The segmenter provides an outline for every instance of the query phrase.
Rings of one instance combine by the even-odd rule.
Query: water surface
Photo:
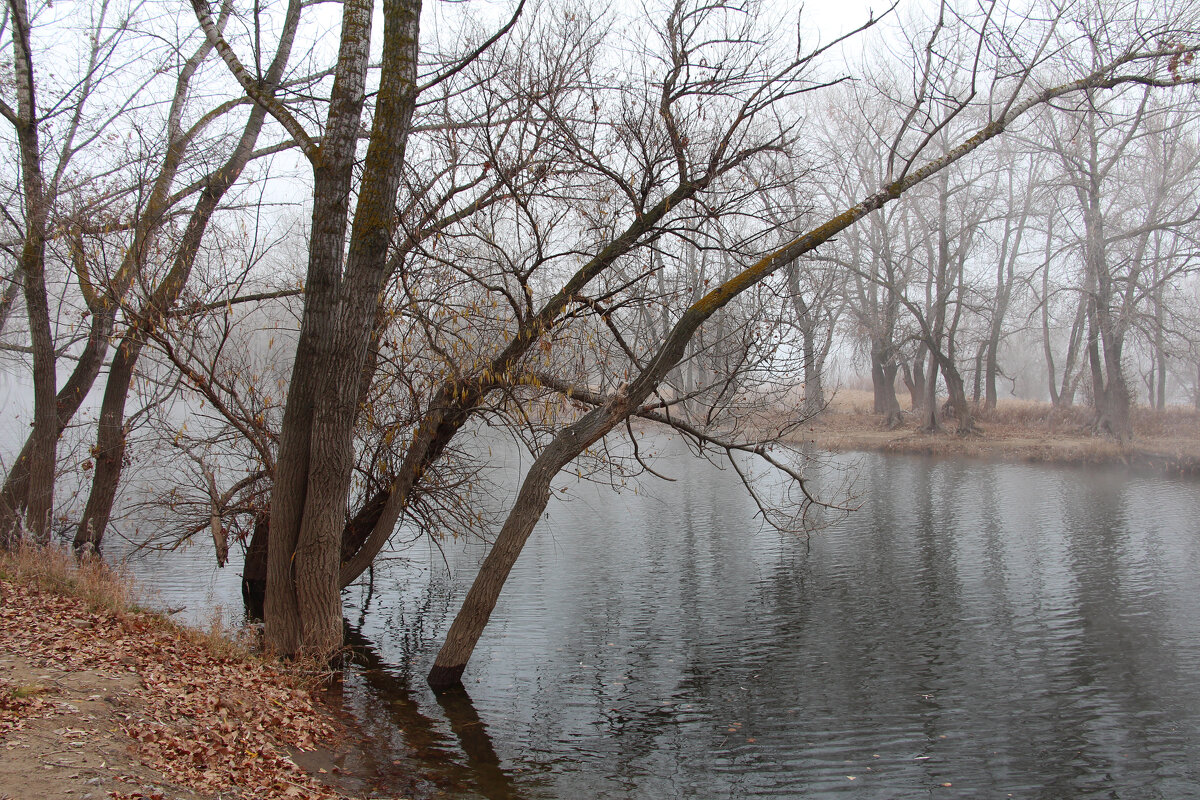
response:
[[[653,495],[624,493],[563,479],[569,501],[554,503],[523,554],[464,678],[467,695],[436,698],[422,682],[485,548],[476,542],[447,541],[444,552],[424,544],[379,564],[371,581],[346,592],[348,624],[370,667],[346,675],[344,700],[376,738],[377,766],[404,787],[403,771],[413,758],[441,775],[454,791],[496,798],[852,797],[1200,798],[1200,497],[1196,484],[1124,473],[875,455],[855,456],[861,509],[834,526],[807,537],[765,529],[735,475],[679,454],[658,463],[677,483],[658,483]],[[213,570],[192,569],[198,582]]]

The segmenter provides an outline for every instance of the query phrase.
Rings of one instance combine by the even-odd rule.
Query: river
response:
[[[572,479],[529,542],[464,678],[466,694],[435,698],[422,681],[484,549],[478,542],[446,540],[441,549],[422,543],[379,563],[372,578],[346,592],[347,623],[364,665],[346,672],[341,697],[371,736],[371,767],[402,791],[413,764],[430,773],[450,796],[532,798],[817,798],[843,794],[854,797],[1200,798],[1200,497],[1196,484],[1124,472],[874,455],[839,456],[816,475],[853,468],[860,509],[811,536],[779,533],[762,525],[734,474],[676,452],[655,463],[677,482],[652,481],[624,494]],[[193,621],[238,607],[236,564],[217,572],[200,547],[171,557],[131,561],[131,568],[165,606],[184,606]]]

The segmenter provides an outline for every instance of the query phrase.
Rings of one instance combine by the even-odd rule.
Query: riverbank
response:
[[[1177,476],[1200,476],[1200,412],[1179,407],[1160,411],[1136,407],[1133,413],[1134,439],[1126,446],[1092,432],[1092,409],[1077,407],[1062,409],[1047,404],[1022,401],[1001,402],[995,410],[979,412],[976,434],[961,436],[954,432],[955,421],[947,420],[944,433],[919,432],[914,414],[905,412],[901,425],[889,430],[881,417],[871,413],[871,397],[868,392],[840,391],[826,410],[789,438],[831,451],[877,451],[902,454],[980,458],[998,461],[1084,465],[1125,465]]]
[[[177,626],[162,616],[130,606],[127,584],[101,564],[78,567],[61,551],[27,551],[0,555],[0,800],[62,798],[134,800],[244,798],[307,798],[333,800],[361,794],[363,789],[341,768],[345,755],[332,749],[345,741],[347,731],[300,674],[288,674],[219,633],[204,633]]]

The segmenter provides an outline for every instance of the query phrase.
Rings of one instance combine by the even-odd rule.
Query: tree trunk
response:
[[[985,369],[985,386],[984,407],[989,410],[995,409],[998,403],[997,381],[999,373],[998,357],[997,352],[999,348],[999,332],[995,331],[992,340],[988,342]]]
[[[114,322],[114,309],[110,308],[93,311],[87,342],[71,375],[56,396],[55,403],[56,415],[56,440],[61,437],[70,421],[81,405],[103,364]],[[0,509],[16,509],[25,508],[29,497],[31,457],[34,451],[34,439],[32,433],[26,440],[13,463],[0,490]]]
[[[0,335],[5,330],[17,297],[21,291],[23,283],[19,268],[3,279],[4,288],[0,296]]]
[[[1075,391],[1081,376],[1082,368],[1077,368],[1080,348],[1083,346],[1087,320],[1086,310],[1087,306],[1087,293],[1081,293],[1068,341],[1068,346],[1061,383],[1061,389],[1058,393],[1058,404],[1063,407],[1070,407],[1074,402]]]
[[[822,376],[824,358],[817,340],[819,320],[815,311],[804,298],[799,282],[799,271],[797,263],[788,264],[786,271],[793,309],[802,338],[802,353],[805,394],[803,413],[806,417],[812,417],[824,409],[825,403]],[[880,398],[876,397],[876,407],[880,406]]]
[[[1124,373],[1121,354],[1122,344],[1120,332],[1114,330],[1114,335],[1105,341],[1103,351],[1107,381],[1105,387],[1105,409],[1099,422],[1099,428],[1123,444],[1129,442],[1133,436],[1131,411],[1132,395]]]
[[[1167,366],[1167,359],[1165,337],[1165,305],[1163,299],[1163,281],[1159,273],[1159,254],[1156,246],[1153,275],[1154,289],[1152,293],[1154,317],[1154,333],[1153,338],[1154,356],[1157,378],[1157,392],[1152,406],[1160,411],[1165,409]]]
[[[972,433],[976,431],[972,410],[965,393],[965,384],[955,364],[947,358],[939,357],[938,361],[947,389],[948,401],[955,414],[956,422],[956,432],[961,435]]]
[[[1047,231],[1044,263],[1042,269],[1041,319],[1042,327],[1042,342],[1046,368],[1048,373],[1048,384],[1049,394],[1052,405],[1060,406],[1060,397],[1057,384],[1050,330],[1049,319],[1050,296],[1049,289],[1049,277],[1053,251],[1053,229],[1054,217],[1052,213],[1047,222]]]
[[[890,349],[873,343],[871,350],[871,364],[874,401],[873,413],[884,416],[887,425],[891,427],[899,420],[900,406],[896,396],[895,381],[898,366],[890,356]]]
[[[910,404],[914,412],[925,407],[926,397],[927,380],[924,367],[927,351],[923,343],[919,348],[911,363],[911,375],[907,382],[910,395]]]
[[[1167,360],[1164,352],[1160,350],[1158,356],[1157,388],[1156,409],[1162,412],[1166,407],[1166,396]]]
[[[984,368],[984,350],[987,344],[981,343],[977,348],[974,360],[972,402],[977,404],[981,401],[983,376]]]
[[[822,368],[818,362],[819,354],[815,333],[807,328],[803,333],[805,390],[804,415],[810,417],[816,415],[825,408],[825,401],[822,378]]]
[[[125,457],[126,433],[124,426],[124,411],[136,361],[143,345],[139,337],[129,330],[124,336],[111,365],[97,425],[97,443],[94,449],[95,460],[92,485],[84,513],[73,540],[73,547],[78,551],[99,552],[115,498]]]
[[[247,547],[244,560],[241,585],[244,604],[247,616],[253,620],[262,620],[264,616],[264,605],[267,581],[269,534],[269,516],[264,512],[256,517],[251,539]]]
[[[921,418],[920,429],[928,433],[940,432],[942,428],[938,415],[939,411],[937,401],[937,389],[938,367],[936,359],[931,356],[927,375],[923,380],[924,390],[921,405]],[[914,370],[917,366],[914,362]]]
[[[58,432],[56,406],[56,363],[45,275],[46,230],[49,211],[42,168],[28,10],[25,0],[10,0],[15,88],[17,99],[17,117],[15,124],[18,143],[26,228],[18,263],[22,281],[33,356],[34,412],[28,460],[28,490],[24,498],[24,529],[36,542],[47,543],[50,539]],[[22,507],[5,503],[0,506],[0,544],[11,544],[19,536]]]
[[[394,208],[415,101],[420,0],[385,0],[381,80],[344,269],[342,265],[370,46],[373,5],[369,0],[352,0],[344,4],[341,39],[326,132],[314,165],[314,202],[305,306],[281,434],[272,504],[265,613],[267,645],[281,654],[327,654],[341,644],[340,555],[353,458],[353,433],[369,341],[387,271],[387,250],[394,227]]]
[[[898,426],[902,420],[902,413],[896,394],[895,386],[896,376],[899,365],[891,358],[885,356],[885,352],[890,356],[890,351],[880,348],[873,347],[871,352],[872,364],[872,377],[874,401],[873,412],[884,417],[885,424],[889,429]]]

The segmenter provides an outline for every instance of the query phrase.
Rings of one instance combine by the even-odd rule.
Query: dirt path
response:
[[[28,658],[7,653],[0,658],[0,691],[18,701],[5,710],[5,722],[17,725],[4,736],[0,750],[0,795],[18,800],[59,797],[87,799],[125,796],[197,798],[195,793],[166,784],[164,776],[139,763],[132,755],[132,740],[120,729],[129,711],[135,709],[131,693],[141,684],[135,675],[93,670],[69,671],[44,662],[39,666]]]

